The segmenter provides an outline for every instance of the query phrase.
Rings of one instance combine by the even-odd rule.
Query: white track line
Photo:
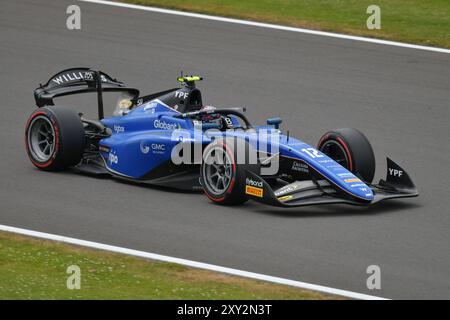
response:
[[[10,232],[23,235],[62,242],[75,245],[113,252],[154,260],[179,264],[191,267],[243,277],[264,281],[306,289],[333,295],[337,295],[354,299],[367,300],[387,300],[384,298],[374,296],[318,285],[271,276],[250,272],[199,262],[178,258],[125,248],[73,238],[30,230],[8,226],[0,225],[0,231]]]
[[[347,35],[329,32],[328,32],[284,26],[280,25],[256,22],[244,20],[201,14],[152,7],[101,0],[79,0],[79,1],[98,4],[141,10],[166,14],[176,15],[210,20],[245,25],[280,30],[302,33],[336,38],[359,41],[394,46],[443,53],[450,53],[450,49],[446,49],[442,48],[425,46],[384,40]]]

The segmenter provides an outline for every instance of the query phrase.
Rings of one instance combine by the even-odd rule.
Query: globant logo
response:
[[[169,130],[175,130],[179,128],[180,127],[179,124],[175,123],[169,123],[162,120],[155,120],[154,123],[154,127],[158,129]]]

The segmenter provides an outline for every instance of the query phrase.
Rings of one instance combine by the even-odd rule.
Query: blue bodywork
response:
[[[216,137],[225,133],[218,131],[211,136],[206,137],[202,134],[198,139],[194,133],[194,122],[188,118],[184,119],[177,117],[180,113],[156,99],[135,108],[125,115],[102,119],[101,122],[112,131],[112,135],[100,141],[101,155],[105,162],[106,169],[115,174],[135,180],[144,180],[147,175],[165,163],[170,162],[172,149],[178,144],[187,140],[192,143],[198,143],[204,145],[208,144]],[[322,176],[338,189],[348,194],[364,201],[371,201],[375,198],[371,188],[352,173],[320,151],[298,139],[281,134],[276,142],[268,140],[269,144],[266,150],[270,151],[273,147],[270,143],[277,143],[280,156],[291,158],[303,162]],[[249,130],[227,130],[227,136],[231,135],[248,141],[254,148],[258,150],[258,131],[262,129],[269,134],[280,131],[273,126],[257,126]],[[178,137],[175,133],[179,131],[188,132],[188,136]],[[237,121],[233,117],[233,122]]]

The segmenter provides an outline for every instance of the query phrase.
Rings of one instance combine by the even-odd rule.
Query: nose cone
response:
[[[347,190],[348,191],[355,196],[364,200],[371,201],[374,199],[374,195],[372,189],[357,177],[353,177],[355,178],[347,178],[343,180]]]

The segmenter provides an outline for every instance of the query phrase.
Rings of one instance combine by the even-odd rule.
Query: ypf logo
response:
[[[177,91],[175,93],[175,97],[178,98],[180,98],[187,99],[189,95],[189,92]]]
[[[400,170],[389,168],[389,175],[391,175],[391,176],[400,178],[403,174],[403,172],[404,171]]]

